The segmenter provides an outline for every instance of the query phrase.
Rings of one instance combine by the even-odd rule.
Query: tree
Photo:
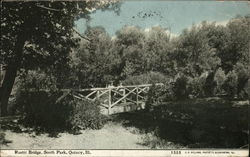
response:
[[[203,73],[207,71],[212,71],[217,68],[220,63],[220,59],[216,56],[216,52],[214,48],[209,45],[209,39],[207,35],[206,31],[204,31],[204,26],[192,26],[193,27],[189,30],[184,30],[180,37],[179,37],[175,51],[175,58],[177,62],[179,70],[183,71],[186,75],[188,75],[192,77],[197,77],[201,75]],[[206,25],[206,23],[203,23],[203,25]]]
[[[159,26],[155,26],[157,27],[153,27],[147,32],[146,37],[145,45],[144,49],[145,57],[144,57],[147,63],[147,71],[158,71],[164,73],[168,75],[174,75],[174,69],[175,61],[171,59],[171,55],[172,49],[170,40],[170,36],[166,29]]]
[[[237,94],[238,98],[248,98],[250,94],[248,90],[247,89],[249,85],[250,75],[250,71],[249,66],[247,66],[240,62],[239,62],[234,66],[234,70],[236,71],[238,78],[237,90]]]
[[[71,59],[73,59],[73,64],[75,71],[76,77],[79,81],[79,87],[83,88],[90,87],[96,87],[105,86],[109,81],[113,81],[117,78],[114,77],[117,76],[115,68],[119,63],[119,59],[117,55],[113,53],[112,49],[112,43],[111,39],[105,29],[101,27],[92,27],[94,28],[89,27],[85,32],[84,35],[93,41],[87,43],[83,41],[81,42],[81,46],[75,50],[75,57]]]
[[[121,75],[124,79],[125,78],[132,75],[137,75],[141,74],[145,72],[146,66],[144,60],[143,61],[144,55],[145,33],[141,28],[133,26],[126,26],[128,27],[124,27],[116,33],[116,37],[115,42],[117,48],[117,52],[121,58],[122,62],[121,64],[122,70]]]
[[[229,40],[226,40],[224,50],[220,52],[219,57],[220,57],[222,62],[222,66],[226,73],[227,73],[233,69],[237,62],[241,62],[243,65],[249,69],[250,65],[250,16],[246,16],[244,17],[237,17],[233,19],[230,20],[226,27],[228,33],[227,37],[228,35]]]
[[[38,67],[45,67],[49,65],[54,65],[61,61],[67,61],[67,56],[72,47],[77,47],[77,40],[73,35],[75,31],[73,30],[75,20],[80,17],[87,18],[91,10],[109,5],[109,0],[107,3],[102,1],[92,1],[70,2],[44,2],[40,1],[36,2],[26,2],[1,2],[1,30],[2,34],[1,39],[2,46],[1,53],[1,64],[5,65],[6,73],[2,85],[0,94],[1,110],[1,115],[3,116],[7,114],[7,109],[8,101],[17,73],[20,68],[26,68],[26,69]]]

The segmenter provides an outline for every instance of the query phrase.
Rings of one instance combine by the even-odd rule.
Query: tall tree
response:
[[[232,70],[233,70],[234,64],[235,66],[237,62],[240,62],[246,66],[249,66],[250,60],[250,16],[246,16],[244,17],[237,17],[233,19],[230,20],[225,29],[227,32],[227,40],[225,40],[224,45],[223,52],[222,50],[219,54],[219,58],[220,57],[222,62],[222,66],[226,73]]]
[[[146,68],[143,60],[144,52],[145,37],[145,33],[141,28],[134,26],[128,26],[124,27],[120,30],[116,32],[116,39],[115,43],[117,47],[117,52],[120,56],[122,58],[122,62],[121,64],[123,70],[121,74],[123,78],[127,77],[131,75],[135,75],[140,74],[145,72],[145,68]]]
[[[146,39],[144,49],[144,57],[147,63],[147,71],[158,71],[164,73],[168,75],[172,75],[174,74],[173,69],[174,71],[174,61],[170,59],[171,54],[172,50],[170,40],[170,34],[169,34],[167,29],[159,26],[155,26],[150,29],[149,30],[146,34]]]
[[[56,64],[59,60],[67,58],[67,54],[71,51],[71,48],[77,46],[77,39],[73,37],[74,31],[74,22],[77,18],[84,17],[86,18],[91,11],[104,6],[108,6],[110,2],[100,1],[90,1],[68,2],[44,2],[40,1],[32,2],[1,2],[1,30],[2,34],[1,39],[2,46],[1,51],[1,64],[3,64],[6,70],[6,73],[1,88],[0,96],[1,110],[1,116],[7,115],[7,110],[8,100],[18,71],[21,67],[30,68],[41,66],[46,66],[50,64]]]
[[[220,59],[216,56],[216,52],[214,48],[213,47],[209,45],[209,39],[203,25],[206,25],[206,23],[203,23],[202,26],[192,26],[192,28],[188,30],[188,29],[184,30],[182,34],[180,35],[179,40],[177,43],[177,45],[175,57],[179,67],[181,71],[192,77],[200,76],[203,72],[214,70],[220,63]]]
[[[78,87],[82,88],[91,87],[98,87],[105,86],[108,82],[113,80],[114,81],[116,75],[114,69],[117,64],[117,58],[118,56],[111,51],[112,46],[112,42],[111,39],[105,29],[101,27],[92,27],[94,28],[89,27],[85,32],[85,36],[89,38],[93,42],[86,42],[82,41],[81,46],[77,49],[76,49],[74,53],[74,57],[72,57],[75,74],[79,81]]]

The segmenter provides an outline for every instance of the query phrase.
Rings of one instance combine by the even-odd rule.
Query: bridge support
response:
[[[112,91],[111,93],[111,88],[109,88],[108,102],[108,115],[112,114],[111,113],[112,97],[111,98]]]

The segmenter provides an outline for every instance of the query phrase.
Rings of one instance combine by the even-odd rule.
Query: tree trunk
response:
[[[10,61],[7,66],[6,71],[2,85],[0,95],[0,116],[6,116],[8,113],[7,109],[8,107],[8,101],[14,84],[18,69],[20,68],[21,60],[22,62],[23,49],[25,42],[25,37],[24,33],[20,33],[18,36],[15,48],[15,55],[13,59],[13,60]]]

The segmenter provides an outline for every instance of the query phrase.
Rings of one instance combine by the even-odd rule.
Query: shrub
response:
[[[214,82],[215,81],[217,85],[216,90],[216,94],[222,94],[223,92],[222,87],[226,79],[226,77],[225,72],[221,69],[223,68],[218,68],[218,69],[215,74],[214,78]]]
[[[31,70],[26,73],[27,74],[22,74],[20,77],[20,89],[30,89],[30,88],[38,90],[40,89],[44,89],[57,90],[57,85],[56,78],[51,74],[49,74],[39,70],[35,71]]]
[[[236,96],[237,92],[238,77],[235,71],[233,71],[235,70],[231,71],[227,74],[226,79],[223,85],[223,88],[226,92],[229,97],[234,98]]]
[[[76,127],[81,129],[85,129],[89,128],[94,129],[101,129],[106,121],[106,117],[104,115],[100,114],[100,106],[99,108],[100,103],[97,101],[92,101],[85,99],[80,101],[78,100],[77,99],[73,105],[73,109],[70,115],[69,120],[70,126],[74,128]]]
[[[191,94],[193,98],[202,97],[205,95],[204,92],[203,87],[206,79],[207,78],[201,75],[200,77],[196,77],[192,79],[191,80],[189,84],[189,86],[190,94]]]
[[[216,80],[215,82],[214,77],[215,73],[214,72],[210,72],[212,73],[209,73],[207,77],[204,85],[203,88],[205,96],[210,97],[215,95],[216,84]]]
[[[185,76],[179,76],[181,77],[177,78],[174,84],[173,90],[174,96],[176,99],[180,100],[187,99],[189,95],[188,82],[188,78]]]
[[[248,79],[247,84],[246,82],[245,86],[240,94],[240,96],[241,98],[250,100],[250,79]]]
[[[43,130],[52,130],[50,129],[56,130],[60,128],[66,128],[66,126],[65,122],[70,113],[72,103],[73,102],[68,99],[66,99],[60,103],[55,103],[57,99],[60,95],[58,92],[35,91],[34,91],[21,91],[18,96],[17,99],[17,103],[21,106],[22,106],[25,118],[24,121],[26,125],[37,127],[42,129]]]
[[[238,78],[237,90],[237,94],[238,98],[244,99],[248,99],[250,95],[249,90],[250,83],[249,85],[250,78],[250,74],[249,69],[250,67],[245,66],[241,63],[237,63],[234,68],[237,74]]]
[[[150,87],[150,90],[149,90],[147,99],[146,104],[146,109],[149,109],[151,105],[152,106],[155,106],[163,103],[164,102],[170,101],[174,99],[174,94],[172,88],[173,90],[173,88],[171,83],[167,83],[162,86],[156,86],[153,84],[154,85]]]
[[[154,85],[154,83],[152,87],[151,85],[149,92],[148,91],[148,96],[146,102],[146,106],[144,107],[148,110],[150,110],[154,104],[155,105],[158,104],[162,102],[162,100],[164,93],[163,89],[157,86]]]
[[[38,91],[41,89],[43,89],[50,90],[50,94],[53,95],[53,91],[54,92],[58,90],[57,85],[56,78],[51,74],[45,73],[44,71],[36,70],[30,70],[26,72],[22,72],[18,78],[17,82],[17,89],[15,93],[15,100],[14,111],[23,113],[22,112],[24,105],[21,104],[20,101],[24,101],[26,100],[22,100],[29,90],[31,89],[34,91]],[[44,94],[43,92],[42,96]],[[42,99],[41,99],[42,101],[44,100]]]
[[[105,118],[101,115],[98,102],[94,102],[87,100],[79,100],[75,98],[70,94],[57,103],[57,101],[64,93],[57,88],[56,78],[49,74],[39,71],[28,71],[27,75],[23,76],[21,80],[21,84],[18,91],[16,99],[17,104],[24,114],[25,118],[24,120],[25,124],[39,128],[45,131],[54,131],[67,129],[68,130],[86,129],[87,128],[95,129],[99,129],[104,123]]]
[[[62,92],[58,91],[54,92],[38,91],[23,91],[18,98],[18,103],[23,105],[24,109],[25,117],[24,121],[27,125],[36,127],[44,131],[54,131],[71,130],[88,129],[86,128],[94,129],[98,129],[103,126],[105,121],[105,116],[101,115],[98,102],[93,102],[89,100],[79,100],[70,95],[66,96],[65,98],[58,102],[56,102],[61,95],[62,97]]]
[[[161,138],[157,136],[157,133],[152,132],[150,133],[145,134],[142,138],[143,142],[142,144],[151,148],[152,149],[176,149],[185,148],[185,147],[179,144],[174,143],[167,140]]]
[[[226,147],[231,148],[236,147],[240,147],[248,143],[247,139],[248,135],[245,131],[248,130],[248,112],[249,104],[248,102],[244,105],[235,106],[235,102],[226,99],[214,98],[208,98],[206,99],[199,99],[180,101],[169,102],[155,107],[151,113],[152,117],[151,116],[152,122],[150,123],[155,129],[158,125],[158,129],[154,132],[156,132],[158,137],[172,141],[177,141],[182,143],[191,147],[217,147]],[[156,125],[152,124],[155,121]],[[143,116],[145,117],[145,113]]]

